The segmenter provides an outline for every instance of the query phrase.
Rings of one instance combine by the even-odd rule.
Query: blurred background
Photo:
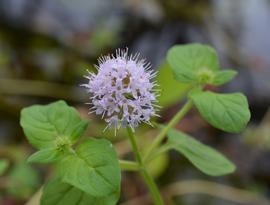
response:
[[[114,142],[120,158],[132,158],[129,145],[125,139],[124,132],[120,131],[116,137],[109,131],[103,133],[104,123],[92,115],[88,115],[88,108],[85,104],[88,100],[86,93],[79,85],[87,81],[83,77],[86,73],[86,69],[91,70],[101,54],[113,53],[115,49],[128,47],[131,52],[139,52],[152,63],[154,69],[159,70],[157,80],[163,90],[159,101],[162,108],[158,122],[166,123],[182,105],[184,95],[189,86],[177,82],[173,79],[170,69],[165,61],[166,52],[172,45],[194,42],[208,43],[217,49],[222,67],[235,69],[240,73],[231,83],[219,88],[209,87],[209,89],[225,92],[241,91],[248,96],[252,117],[248,127],[241,135],[230,134],[214,129],[199,116],[195,109],[176,127],[191,134],[199,140],[214,147],[223,153],[237,165],[238,169],[234,174],[222,177],[208,177],[197,170],[185,159],[174,152],[163,155],[149,165],[149,169],[156,179],[166,199],[166,204],[185,205],[236,205],[240,204],[257,205],[270,205],[270,111],[268,111],[270,100],[270,1],[266,0],[75,0],[0,0],[0,159],[4,159],[0,164],[0,205],[24,205],[37,191],[52,173],[52,167],[26,164],[25,159],[34,151],[27,142],[19,125],[20,111],[23,107],[38,103],[43,104],[63,99],[78,109],[83,117],[92,120],[85,137],[107,137]],[[122,192],[119,204],[126,205],[150,205],[147,189],[139,175],[132,173],[123,173]],[[139,136],[144,134],[142,148],[147,147],[155,133],[150,127],[144,126],[137,131]]]

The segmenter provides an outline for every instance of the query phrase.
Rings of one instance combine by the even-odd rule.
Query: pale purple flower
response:
[[[150,124],[150,118],[153,116],[157,116],[156,111],[157,105],[155,105],[156,99],[155,87],[156,87],[155,82],[151,82],[153,77],[155,77],[156,73],[150,70],[150,64],[145,62],[145,60],[139,60],[139,54],[128,56],[128,50],[122,50],[118,49],[115,56],[113,55],[103,56],[98,59],[98,64],[96,67],[98,71],[96,74],[91,72],[85,77],[89,80],[88,84],[83,85],[85,86],[91,95],[91,110],[97,114],[102,116],[108,124],[108,127],[112,127],[117,128],[129,126],[133,129],[143,122]]]

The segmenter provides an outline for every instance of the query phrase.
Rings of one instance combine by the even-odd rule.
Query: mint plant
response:
[[[179,82],[190,84],[190,90],[187,95],[187,101],[183,106],[166,125],[158,125],[156,129],[160,129],[159,133],[148,147],[147,151],[143,154],[138,146],[135,134],[136,128],[143,122],[150,124],[150,118],[157,115],[157,109],[155,84],[152,80],[155,76],[155,72],[151,71],[149,65],[137,55],[128,57],[127,51],[118,50],[116,56],[111,55],[100,58],[96,74],[90,73],[86,76],[89,81],[85,86],[91,97],[91,106],[90,110],[105,119],[108,124],[108,128],[120,129],[120,127],[125,128],[135,157],[135,161],[130,161],[118,159],[114,147],[108,140],[89,138],[83,141],[78,141],[90,123],[86,119],[81,119],[78,112],[63,101],[59,101],[48,105],[36,105],[22,109],[20,122],[29,143],[39,151],[29,157],[28,161],[34,163],[52,163],[56,166],[54,176],[49,180],[42,190],[41,205],[112,205],[117,204],[120,194],[121,171],[138,171],[148,187],[154,203],[158,205],[163,205],[164,201],[154,180],[145,166],[161,154],[172,149],[183,155],[197,168],[204,173],[211,176],[219,176],[231,173],[235,170],[235,165],[224,156],[216,150],[198,141],[189,135],[173,128],[188,112],[194,105],[203,118],[216,128],[228,132],[236,133],[244,129],[250,118],[250,113],[246,97],[242,93],[222,94],[205,90],[205,85],[221,85],[230,81],[237,73],[232,70],[220,70],[218,57],[214,49],[208,46],[199,44],[176,45],[168,51],[167,60],[173,71],[175,77]]]

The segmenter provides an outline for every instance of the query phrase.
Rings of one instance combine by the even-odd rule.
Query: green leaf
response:
[[[237,75],[237,71],[231,70],[223,70],[225,71],[220,71],[216,73],[212,83],[214,85],[221,85],[226,83],[230,81]]]
[[[48,105],[36,105],[23,109],[21,113],[21,118],[20,123],[29,142],[35,147],[40,149],[45,148],[55,147],[59,138],[69,139],[65,142],[73,143],[84,130],[80,125],[83,124],[78,112],[73,108],[69,106],[63,101],[57,101],[59,102],[52,103]],[[64,141],[60,139],[60,141]]]
[[[170,130],[168,134],[169,138],[169,142],[174,149],[182,154],[195,166],[204,173],[213,176],[219,176],[231,173],[235,171],[235,166],[224,156],[220,153],[214,149],[208,146],[201,143],[190,136],[181,132],[174,130]]]
[[[0,159],[0,176],[4,174],[4,173],[7,169],[9,165],[9,162],[5,159]]]
[[[173,71],[176,79],[181,82],[185,83],[189,83],[201,81],[201,80],[205,83],[204,81],[212,81],[213,73],[219,69],[218,57],[214,49],[208,46],[200,44],[188,44],[186,45],[178,45],[174,46],[168,51],[167,56],[167,60]]]
[[[207,91],[208,92],[193,92],[190,96],[195,104],[200,113],[203,117],[206,120],[215,127],[224,131],[235,133],[240,132],[244,128],[245,128],[247,124],[250,119],[250,113],[248,103],[246,98],[243,94],[239,93],[227,94],[220,94]]]
[[[120,169],[115,150],[113,149],[112,144],[108,141],[104,139],[90,139],[85,141],[77,147],[75,154],[65,157],[59,164],[59,172],[63,182],[68,183],[95,197],[99,197],[114,193],[120,186],[120,180],[121,176]]]
[[[64,154],[63,151],[60,150],[56,148],[46,148],[48,149],[43,149],[39,151],[36,152],[27,159],[27,162],[32,163],[50,163],[60,159]]]
[[[61,182],[61,180],[57,178],[56,178],[47,183],[43,190],[42,196],[41,199],[41,205],[95,205],[115,205],[117,202],[119,198],[119,191],[116,192],[108,196],[98,198],[90,195],[71,185],[66,183]]]
[[[156,79],[157,80],[157,84],[159,85],[161,89],[160,94],[158,97],[158,101],[160,106],[162,107],[166,107],[170,106],[184,98],[187,91],[191,86],[192,85],[186,84],[180,83],[180,82],[174,79],[173,74],[168,64],[164,63],[160,68]]]
[[[72,143],[76,142],[80,136],[84,133],[87,128],[89,124],[89,121],[87,120],[83,120],[77,124],[71,134],[70,139]]]

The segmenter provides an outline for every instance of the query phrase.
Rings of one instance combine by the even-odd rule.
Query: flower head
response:
[[[149,123],[151,116],[156,115],[155,108],[156,96],[154,87],[157,85],[150,80],[157,74],[150,70],[150,65],[143,60],[139,60],[139,54],[128,56],[128,51],[118,49],[115,56],[113,55],[103,56],[98,59],[98,64],[96,67],[98,71],[96,74],[91,72],[86,76],[89,80],[88,84],[84,84],[91,96],[90,98],[92,107],[90,111],[102,116],[108,124],[108,127],[113,127],[117,128],[129,126],[133,129],[139,125],[139,123],[144,122]]]

